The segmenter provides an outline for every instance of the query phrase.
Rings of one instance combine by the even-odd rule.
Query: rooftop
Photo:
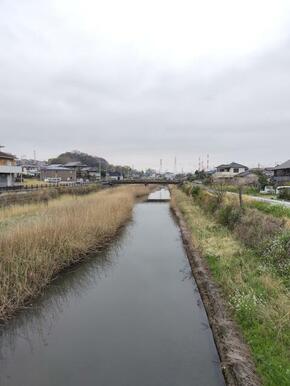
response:
[[[248,167],[244,165],[236,163],[237,162],[232,162],[229,164],[223,164],[216,167],[219,168],[243,168],[248,169]]]
[[[83,164],[79,161],[72,161],[74,162],[69,162],[63,165],[63,166],[68,167],[85,167],[88,165]]]
[[[290,159],[280,165],[277,166],[273,169],[275,170],[286,169],[290,169]]]
[[[9,153],[7,153],[0,151],[0,158],[2,158],[14,160],[16,157],[13,155]]]
[[[46,166],[41,169],[46,170],[57,170],[59,171],[64,170],[68,171],[69,170],[73,170],[68,168],[60,164],[51,164],[53,165]]]

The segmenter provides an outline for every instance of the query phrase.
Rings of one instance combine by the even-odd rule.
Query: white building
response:
[[[163,175],[166,180],[173,181],[175,179],[176,175],[173,173],[169,172],[165,172],[164,175]]]
[[[115,171],[117,172],[108,172],[107,175],[107,179],[111,181],[116,181],[125,179],[124,178],[121,172]]]
[[[249,169],[247,168],[249,167],[233,162],[229,164],[224,164],[217,166],[216,171],[213,176],[215,178],[230,178],[234,177],[240,173],[245,172]]]

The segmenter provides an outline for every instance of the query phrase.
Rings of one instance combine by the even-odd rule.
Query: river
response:
[[[171,213],[168,202],[152,202],[148,201],[135,206],[132,220],[110,247],[60,275],[31,306],[20,312],[4,326],[0,327],[0,385],[7,386],[205,386],[223,386],[224,382],[216,349],[205,311],[182,244],[179,229]],[[166,198],[167,191],[152,193],[151,198],[156,199]]]

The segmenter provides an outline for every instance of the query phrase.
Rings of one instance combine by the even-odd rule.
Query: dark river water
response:
[[[44,294],[27,309],[21,312],[4,327],[0,327],[0,385],[27,386],[177,386],[213,386],[224,385],[218,356],[206,315],[183,248],[178,228],[170,212],[168,203],[147,202],[136,204],[132,221],[108,250],[102,252],[63,274],[46,289]],[[160,191],[151,197],[160,198]]]

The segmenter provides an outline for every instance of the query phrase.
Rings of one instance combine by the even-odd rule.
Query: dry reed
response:
[[[8,226],[3,226],[0,236],[0,319],[4,319],[21,306],[30,298],[37,295],[44,286],[48,284],[57,273],[66,267],[78,261],[90,252],[101,247],[114,237],[119,228],[130,218],[135,199],[148,193],[150,189],[143,186],[130,186],[117,188],[90,194],[86,196],[68,196],[48,202],[46,205],[41,203],[23,207],[6,209],[0,216],[0,223],[9,219],[9,213],[16,218]]]

